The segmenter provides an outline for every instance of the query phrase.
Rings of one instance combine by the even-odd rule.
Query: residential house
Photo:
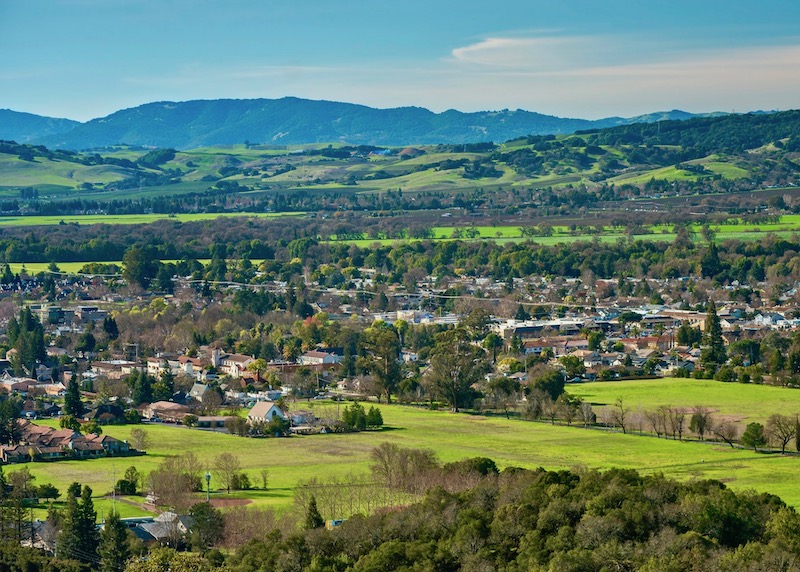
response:
[[[87,441],[100,445],[104,451],[110,454],[125,454],[129,453],[131,449],[127,441],[123,441],[107,435],[100,435],[90,434],[85,437]]]
[[[167,401],[160,401],[147,405],[142,408],[142,414],[145,418],[153,420],[153,419],[174,422],[181,422],[185,416],[189,414],[190,410],[189,406]]]
[[[125,360],[108,360],[92,362],[91,367],[92,371],[98,375],[102,375],[109,379],[120,379],[131,374],[134,370],[143,371],[146,368],[136,362]]]
[[[254,361],[254,357],[240,354],[230,354],[224,353],[218,348],[213,348],[211,352],[211,364],[221,373],[229,376],[233,378],[238,378],[242,376],[248,365]]]
[[[90,434],[85,436],[71,429],[61,429],[57,430],[50,427],[36,425],[27,421],[18,421],[21,435],[20,444],[16,446],[0,446],[0,457],[5,462],[25,462],[31,460],[42,460],[49,461],[72,458],[92,458],[106,455],[127,454],[131,452],[129,445],[110,436],[101,436]]]
[[[250,422],[264,422],[268,423],[272,421],[277,417],[285,420],[286,416],[283,412],[274,402],[269,401],[257,402],[247,415],[247,420]]]
[[[203,398],[210,390],[209,385],[200,383],[194,383],[192,387],[189,392],[189,396],[199,402],[202,402]]]
[[[15,392],[23,394],[27,394],[30,389],[36,385],[36,379],[17,377],[11,376],[6,370],[0,378],[0,391],[5,391],[9,393],[13,393]]]
[[[175,545],[188,533],[192,525],[192,520],[190,516],[180,516],[173,512],[167,511],[155,517],[152,522],[144,522],[137,524],[137,527],[142,529],[158,542],[170,545]]]
[[[108,423],[113,423],[125,420],[125,412],[119,405],[105,403],[107,404],[102,404],[84,414],[84,421],[94,420],[101,424]]]
[[[780,327],[786,320],[784,316],[776,312],[764,312],[754,316],[753,323],[762,327]]]
[[[233,418],[229,416],[198,416],[198,420],[196,426],[199,428],[221,428],[225,427],[225,423],[229,420]]]
[[[303,353],[297,360],[300,365],[310,366],[317,365],[337,364],[341,362],[341,357],[333,353],[317,350],[314,350]]]

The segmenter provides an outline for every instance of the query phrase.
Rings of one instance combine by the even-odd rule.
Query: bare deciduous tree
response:
[[[238,457],[229,452],[225,452],[215,457],[214,463],[216,474],[226,489],[229,494],[235,478],[241,469],[241,464]]]
[[[199,461],[193,453],[189,452],[183,455],[166,458],[157,469],[150,473],[148,479],[148,485],[150,492],[155,498],[155,503],[159,506],[165,506],[172,507],[177,512],[186,511],[194,503],[193,492],[199,490],[202,486],[199,469],[200,465]]]
[[[620,426],[624,434],[626,434],[626,422],[630,409],[625,406],[622,399],[618,398],[615,403],[612,414],[612,417],[615,424]]]
[[[244,507],[234,507],[223,512],[225,522],[224,531],[223,546],[231,549],[239,547],[254,539],[263,539],[266,532],[274,530],[277,522],[273,511],[269,509],[263,509]]]
[[[652,430],[659,439],[663,433],[663,426],[661,422],[661,417],[658,410],[648,410],[643,413]]]
[[[590,403],[586,402],[581,402],[580,409],[581,418],[585,428],[589,425],[596,423],[596,416],[594,412]]]
[[[696,433],[700,440],[704,440],[706,433],[713,431],[713,421],[710,410],[702,406],[696,406],[690,420],[690,430]]]
[[[146,430],[139,428],[135,428],[131,430],[129,439],[132,447],[137,450],[142,451],[146,450],[150,445],[150,440],[149,435]]]
[[[685,429],[685,420],[686,414],[683,409],[679,408],[667,407],[670,431],[674,439],[682,440],[682,436]]]
[[[261,479],[262,487],[263,490],[267,490],[268,480],[268,469],[264,468],[260,470],[259,474]]]
[[[733,448],[736,441],[739,435],[739,429],[737,425],[731,421],[723,421],[716,424],[713,430],[714,435],[728,444]]]
[[[789,416],[780,414],[771,414],[767,421],[766,429],[770,440],[780,446],[782,453],[785,453],[785,449],[787,445],[795,436],[795,432],[796,426],[795,419]]]

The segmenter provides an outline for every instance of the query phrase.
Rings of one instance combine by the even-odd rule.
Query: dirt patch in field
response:
[[[215,508],[224,508],[238,506],[244,506],[252,503],[251,499],[229,498],[214,498],[210,500],[211,506]]]

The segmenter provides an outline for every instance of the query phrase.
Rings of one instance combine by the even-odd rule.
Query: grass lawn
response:
[[[101,224],[146,224],[165,219],[187,222],[209,220],[215,220],[221,217],[225,218],[232,217],[272,218],[288,216],[302,216],[306,213],[300,212],[272,213],[246,213],[199,213],[170,215],[166,214],[102,215],[61,215],[8,216],[0,217],[0,226],[48,226],[75,223],[84,225]]]
[[[294,488],[299,481],[313,477],[341,476],[368,471],[370,450],[385,440],[402,446],[433,449],[444,462],[478,456],[491,457],[500,467],[515,466],[530,468],[564,469],[579,466],[604,469],[614,467],[631,468],[647,473],[661,473],[682,480],[708,478],[723,479],[736,489],[754,489],[777,494],[790,504],[800,507],[800,492],[794,484],[800,457],[760,454],[719,445],[684,442],[517,420],[384,405],[380,407],[388,428],[381,431],[338,435],[299,436],[283,439],[252,439],[170,425],[144,425],[153,443],[146,456],[140,457],[28,464],[40,483],[52,482],[63,492],[71,482],[78,481],[90,485],[98,496],[111,491],[114,470],[118,479],[131,464],[144,474],[155,468],[164,457],[192,450],[200,460],[200,470],[214,473],[213,458],[224,451],[236,453],[255,487],[260,481],[259,472],[263,467],[269,470],[268,490],[242,491],[231,495],[251,499],[254,505],[283,509],[291,505]],[[107,427],[107,434],[123,439],[128,438],[132,426]],[[332,407],[321,403],[310,403],[301,407]],[[221,486],[212,477],[212,488]],[[99,501],[105,507],[111,501]],[[132,506],[125,511],[135,512]]]
[[[704,406],[720,414],[741,419],[744,423],[755,422],[765,423],[770,414],[777,413],[789,415],[800,414],[800,390],[796,389],[762,385],[729,383],[707,380],[664,378],[665,379],[632,380],[582,383],[568,386],[567,391],[596,406],[612,405],[620,398],[627,407],[634,410],[638,408],[653,409],[663,405],[689,408],[697,406]]]

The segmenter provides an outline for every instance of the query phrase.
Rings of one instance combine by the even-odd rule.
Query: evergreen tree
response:
[[[64,399],[64,414],[78,418],[82,417],[85,410],[85,406],[81,399],[80,391],[76,376],[73,374],[70,379]]]
[[[99,542],[99,534],[96,527],[97,515],[93,505],[92,496],[92,489],[88,486],[84,485],[81,494],[81,500],[79,505],[78,518],[78,536],[80,550],[87,555],[96,555]]]
[[[13,273],[7,263],[6,265],[5,263],[1,278],[0,279],[0,283],[6,285],[11,284],[16,280]]]
[[[20,438],[20,428],[17,420],[20,415],[20,407],[19,402],[11,398],[6,397],[0,400],[0,444],[14,444],[19,442]]]
[[[305,521],[305,528],[308,530],[320,528],[324,526],[325,522],[318,509],[315,496],[312,495],[307,509]]]
[[[514,315],[514,319],[523,321],[530,320],[531,317],[529,313],[527,312],[522,304],[519,304],[517,309]]]
[[[175,377],[168,365],[166,368],[162,370],[159,380],[152,386],[152,397],[153,401],[168,401],[174,393],[174,383]]]
[[[99,543],[99,537],[96,526],[96,514],[91,497],[93,491],[87,486],[81,488],[79,483],[72,483],[67,492],[66,506],[63,518],[62,529],[57,542],[58,555],[86,562],[97,562],[97,551]]]
[[[702,276],[711,278],[720,273],[723,269],[716,244],[711,242],[708,249],[700,260]]]
[[[26,369],[29,374],[37,362],[46,359],[46,352],[44,340],[44,328],[38,319],[32,313],[28,306],[20,311],[19,317],[10,319],[7,329],[7,333],[10,345],[17,351],[13,364],[16,374],[23,374]]]
[[[129,545],[127,528],[121,521],[118,513],[114,511],[109,516],[100,535],[100,543],[98,549],[98,553],[100,557],[100,567],[103,572],[123,572],[131,555],[130,545]]]
[[[684,346],[691,346],[696,343],[700,343],[702,339],[702,335],[698,328],[693,328],[690,326],[688,321],[684,320],[676,333],[676,341],[678,345]]]
[[[724,364],[727,358],[720,322],[714,301],[709,299],[707,307],[705,329],[703,339],[703,349],[701,355],[701,362],[704,367],[708,367],[715,370],[720,365]]]
[[[190,514],[194,521],[192,526],[191,535],[191,543],[194,548],[200,550],[206,550],[210,547],[218,543],[223,537],[225,523],[223,515],[220,510],[214,508],[208,503],[203,502],[193,505],[190,510]]]
[[[752,447],[756,452],[759,447],[764,447],[767,443],[766,435],[762,424],[755,422],[747,425],[745,431],[742,435],[741,440],[742,444],[747,447]]]
[[[71,484],[67,491],[65,506],[63,514],[61,518],[61,530],[58,537],[56,555],[66,558],[78,558],[78,554],[80,550],[78,533],[79,511],[78,497],[80,494],[80,484],[75,482]]]
[[[380,409],[373,406],[369,410],[366,416],[366,423],[367,427],[376,428],[383,426],[384,423]]]
[[[146,373],[134,370],[128,379],[128,383],[131,387],[131,398],[134,404],[138,406],[143,403],[151,403],[153,400],[153,378]]]
[[[345,407],[342,413],[342,422],[351,429],[358,431],[365,430],[368,424],[367,415],[363,407],[360,403],[356,402],[349,407]]]
[[[118,325],[113,317],[108,316],[104,319],[103,324],[103,329],[110,339],[113,340],[118,339],[119,335]]]

